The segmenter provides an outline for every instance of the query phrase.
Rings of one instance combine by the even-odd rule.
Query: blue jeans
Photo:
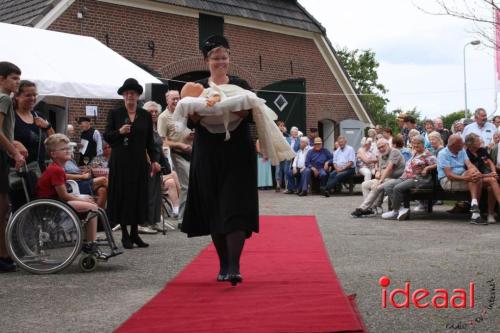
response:
[[[311,168],[306,168],[302,174],[301,178],[303,178],[302,188],[305,188],[307,191],[307,188],[310,183],[313,176],[313,172],[312,172]],[[320,187],[322,190],[325,186],[327,182],[328,178],[328,173],[322,168],[318,170],[319,172],[318,178],[320,179]]]
[[[355,174],[355,168],[351,168],[338,173],[336,171],[332,171],[329,176],[326,186],[325,190],[327,191],[331,189],[335,188],[338,183],[342,182],[351,177]]]
[[[280,162],[279,165],[276,165],[275,170],[275,177],[276,185],[279,187],[281,187],[282,183],[285,179],[287,174],[286,175],[287,165],[290,166],[290,162],[285,160]]]

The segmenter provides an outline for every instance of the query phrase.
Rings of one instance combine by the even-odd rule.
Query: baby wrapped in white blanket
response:
[[[173,119],[176,123],[176,131],[183,131],[186,127],[188,116],[196,113],[203,118],[199,121],[210,131],[219,128],[215,133],[226,133],[225,141],[230,139],[231,124],[239,124],[240,117],[235,112],[252,109],[252,114],[257,130],[261,152],[263,155],[267,156],[273,165],[277,165],[280,161],[293,159],[295,154],[277,126],[274,122],[277,118],[276,114],[266,106],[265,100],[260,98],[254,93],[235,85],[228,84],[220,85],[216,85],[210,82],[210,87],[202,91],[198,88],[193,88],[196,84],[188,83],[189,86],[181,92],[182,99],[178,103],[173,115]]]

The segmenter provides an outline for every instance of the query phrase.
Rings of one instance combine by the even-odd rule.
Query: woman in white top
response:
[[[376,154],[372,149],[372,145],[373,141],[371,137],[361,139],[361,147],[358,149],[357,154],[356,164],[359,173],[361,173],[364,177],[364,182],[372,179],[372,173],[375,169],[376,164],[378,160]]]

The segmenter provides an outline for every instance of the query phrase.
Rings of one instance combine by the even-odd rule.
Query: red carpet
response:
[[[118,328],[117,332],[197,332],[253,332],[365,332],[364,326],[358,313],[353,297],[348,298],[344,293],[332,267],[314,217],[306,216],[261,216],[261,233],[253,235],[245,245],[241,265],[244,281],[235,288],[228,283],[214,281],[219,270],[216,252],[212,245],[203,250],[196,258],[155,297]]]

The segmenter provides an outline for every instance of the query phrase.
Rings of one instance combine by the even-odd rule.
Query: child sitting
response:
[[[71,206],[79,213],[84,213],[90,211],[97,211],[98,209],[93,198],[87,195],[76,195],[68,193],[66,187],[66,175],[63,167],[67,161],[71,159],[71,152],[70,141],[67,136],[58,133],[52,135],[45,140],[46,151],[48,155],[53,161],[42,174],[37,183],[36,190],[38,198],[43,198],[59,200],[65,202]],[[83,245],[83,252],[95,255],[97,259],[101,259],[105,260],[107,258],[105,254],[101,252],[96,243],[97,217],[93,217],[86,225],[86,239],[87,243]]]

